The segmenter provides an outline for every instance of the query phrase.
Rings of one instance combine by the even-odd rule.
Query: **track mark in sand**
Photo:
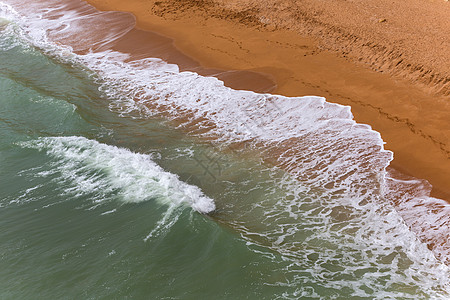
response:
[[[378,111],[379,115],[384,117],[387,119],[396,123],[404,124],[411,132],[422,137],[423,138],[430,141],[437,146],[447,159],[450,159],[450,146],[432,135],[428,134],[418,127],[412,122],[407,118],[402,118],[384,111],[383,108],[379,107],[375,105],[358,100],[353,99],[349,97],[338,94],[334,94],[328,90],[318,85],[303,81],[293,78],[290,79],[304,85],[310,87],[321,90],[329,95],[331,99],[336,98],[341,98],[347,100],[352,103]]]
[[[227,51],[225,51],[221,49],[210,47],[211,46],[206,46],[206,48],[211,50],[215,52],[219,52],[222,53],[239,61],[244,62],[251,65],[249,61],[245,60],[241,57],[237,55],[235,55]]]
[[[418,127],[407,118],[401,118],[397,116],[390,114],[386,112],[380,107],[367,103],[365,103],[359,100],[354,100],[344,96],[336,94],[337,97],[345,98],[351,102],[358,104],[364,107],[368,107],[377,110],[380,115],[392,121],[397,123],[401,123],[407,126],[410,130],[412,132],[432,142],[443,152],[447,159],[450,159],[450,147],[445,143],[439,140],[433,136],[426,133],[421,129],[417,128]]]
[[[303,53],[303,56],[312,56],[317,55],[324,51],[324,50],[321,49],[317,47],[312,46],[294,44],[290,43],[281,42],[277,41],[273,41],[266,39],[266,43],[267,42],[274,44],[278,46],[286,49],[303,50],[310,50]]]
[[[267,39],[266,38],[266,42],[268,42],[274,44],[275,44],[284,48],[298,49],[305,50],[310,50],[311,48],[310,46],[304,45],[293,44],[284,42],[274,41]]]
[[[230,42],[237,45],[239,49],[246,52],[246,53],[250,53],[250,50],[247,49],[242,46],[242,42],[237,41],[231,37],[228,37],[211,33],[211,35],[217,38],[229,41]]]

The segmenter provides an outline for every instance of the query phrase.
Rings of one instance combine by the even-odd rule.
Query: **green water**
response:
[[[0,299],[296,299],[300,298],[345,299],[368,299],[381,298],[411,299],[446,298],[445,268],[435,261],[424,245],[412,239],[405,242],[395,241],[405,229],[397,217],[389,235],[380,224],[388,223],[384,218],[393,214],[388,207],[375,208],[363,216],[342,205],[329,207],[320,201],[319,191],[296,182],[281,170],[263,164],[252,154],[240,154],[218,149],[183,132],[161,118],[147,116],[137,111],[121,115],[111,104],[115,102],[100,91],[103,83],[96,74],[77,64],[64,63],[57,58],[46,56],[11,33],[2,33],[0,40]],[[185,183],[201,189],[208,198],[213,200],[217,209],[209,214],[200,214],[189,201],[198,197]],[[368,220],[364,227],[358,222]]]
[[[248,250],[244,241],[230,230],[185,206],[175,208],[169,213],[178,220],[168,229],[161,228],[151,239],[144,240],[167,212],[170,205],[151,197],[120,191],[103,186],[81,188],[82,183],[89,185],[89,179],[100,182],[107,172],[106,168],[87,170],[85,180],[66,177],[62,174],[66,168],[75,173],[83,167],[83,160],[71,170],[67,161],[60,162],[61,157],[53,157],[43,149],[35,149],[27,144],[50,138],[69,136],[87,137],[77,141],[89,148],[89,140],[122,147],[145,153],[160,153],[161,164],[170,169],[177,169],[186,181],[196,172],[201,176],[205,171],[197,165],[197,171],[191,171],[199,162],[184,158],[186,166],[179,166],[179,161],[174,158],[181,149],[191,149],[194,145],[183,134],[157,120],[118,116],[108,110],[108,100],[100,93],[87,72],[58,62],[43,55],[33,48],[21,44],[0,53],[1,68],[0,79],[0,192],[0,299],[44,299],[105,298],[159,299],[211,297],[236,298],[275,294],[280,289],[264,286],[262,278],[271,274],[271,259]],[[126,162],[121,162],[114,167],[126,168]],[[214,179],[206,177],[207,182]],[[16,42],[12,37],[11,44]]]

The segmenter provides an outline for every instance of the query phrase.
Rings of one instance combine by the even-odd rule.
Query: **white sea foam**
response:
[[[52,164],[53,174],[58,174],[61,179],[66,181],[70,187],[66,192],[74,195],[95,194],[95,201],[99,202],[109,198],[104,195],[113,193],[118,194],[124,202],[138,202],[150,200],[155,200],[174,205],[188,204],[194,209],[202,213],[208,213],[216,209],[213,200],[205,196],[199,188],[180,181],[177,175],[166,172],[151,160],[151,156],[132,152],[130,150],[104,144],[81,137],[52,137],[21,143],[21,147],[33,148],[44,151],[56,160]]]
[[[433,254],[408,226],[412,222],[416,231],[426,222],[446,223],[440,212],[436,220],[432,220],[432,216],[409,206],[411,218],[400,216],[390,203],[404,186],[392,183],[385,170],[392,158],[392,153],[384,150],[381,136],[367,125],[357,124],[354,120],[349,107],[330,103],[319,97],[299,97],[293,98],[233,90],[217,79],[204,77],[192,72],[179,72],[177,67],[156,59],[146,59],[125,63],[127,55],[110,51],[80,55],[71,55],[70,59],[85,65],[99,74],[102,91],[111,98],[110,108],[123,114],[138,110],[148,114],[160,114],[196,135],[209,140],[221,147],[241,143],[260,153],[262,158],[288,171],[290,175],[280,180],[268,181],[268,185],[275,186],[273,190],[263,190],[264,199],[245,207],[241,202],[230,208],[231,214],[227,220],[247,241],[250,248],[256,245],[270,248],[282,255],[286,264],[277,271],[289,278],[288,283],[276,280],[268,284],[298,287],[294,295],[289,294],[280,297],[319,296],[307,282],[330,289],[352,288],[350,295],[382,299],[422,297],[444,299],[449,295],[449,269],[434,258]],[[200,205],[195,202],[203,196],[197,188],[180,183],[176,177],[163,171],[146,156],[81,138],[44,138],[28,146],[43,149],[63,162],[62,166],[70,171],[65,176],[88,169],[101,171],[104,177],[93,179],[87,176],[70,179],[86,190],[99,190],[105,186],[119,187],[126,201],[141,201],[149,195],[139,189],[148,186],[162,193],[176,203],[181,194],[190,205],[211,208],[212,202],[206,196]],[[36,46],[52,50],[55,55],[62,55],[62,48],[51,43],[45,33],[47,28],[55,28],[66,20],[62,17],[51,20],[28,16],[26,22],[13,15],[14,20],[26,28],[24,37]],[[411,199],[429,202],[428,189],[422,194],[409,193],[397,202],[410,203]],[[169,212],[147,238],[152,237],[171,224]],[[446,255],[447,247],[439,246],[434,249],[441,258]],[[257,191],[258,187],[250,187],[249,193]],[[143,173],[147,181],[139,182]],[[142,169],[142,164],[148,164],[148,168]],[[442,232],[435,240],[444,236]]]
[[[449,293],[448,268],[437,261],[433,254],[408,227],[385,196],[393,191],[385,185],[386,169],[392,158],[392,153],[383,149],[383,142],[379,134],[368,126],[354,123],[349,107],[329,103],[319,97],[290,98],[229,89],[215,78],[206,78],[191,72],[181,72],[165,69],[159,65],[157,69],[143,67],[146,61],[140,61],[140,69],[110,58],[116,54],[111,53],[83,57],[86,64],[100,72],[105,82],[103,89],[112,99],[117,98],[124,113],[143,108],[136,105],[134,98],[146,105],[145,110],[151,114],[162,114],[201,137],[211,139],[221,147],[237,142],[246,142],[253,152],[259,148],[262,157],[276,162],[302,183],[306,191],[299,192],[298,182],[289,185],[287,194],[279,198],[272,198],[271,192],[266,192],[267,203],[259,202],[245,209],[240,202],[228,217],[247,242],[271,248],[284,256],[288,264],[278,271],[289,278],[289,285],[282,281],[271,284],[298,288],[296,294],[312,297],[317,293],[304,283],[314,278],[314,283],[327,289],[351,288],[353,296],[370,297],[381,299],[396,297],[414,300],[418,295],[445,300]],[[307,257],[314,254],[318,255],[317,262]]]
[[[450,212],[450,204],[443,200],[431,197],[429,194],[431,187],[427,181],[414,178],[405,178],[401,179],[392,172],[386,178],[386,183],[389,189],[389,193],[387,196],[392,201],[397,204],[397,209],[407,224],[417,235],[422,240],[432,247],[433,251],[440,260],[450,266],[450,245],[448,242],[450,239],[450,224],[449,220]]]
[[[261,247],[267,247],[284,256],[285,263],[273,270],[274,274],[280,274],[280,279],[269,281],[269,285],[289,287],[295,290],[294,294],[286,294],[285,298],[289,299],[295,295],[302,295],[306,297],[319,298],[309,284],[312,278],[315,285],[327,290],[331,293],[335,290],[350,289],[352,297],[358,297],[374,299],[447,299],[449,295],[448,267],[439,262],[425,244],[421,243],[389,203],[384,203],[383,199],[369,192],[359,197],[367,200],[365,205],[355,206],[344,197],[338,197],[334,194],[312,189],[310,185],[302,185],[288,176],[281,179],[273,176],[261,176],[274,178],[252,191],[250,186],[246,192],[243,184],[235,183],[243,193],[264,194],[255,205],[239,203],[235,209],[228,207],[233,217],[232,225],[248,243],[250,249],[258,252]]]

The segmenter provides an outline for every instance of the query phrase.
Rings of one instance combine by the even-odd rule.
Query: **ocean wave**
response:
[[[340,289],[352,283],[353,295],[369,297],[375,290],[379,298],[397,296],[411,299],[420,292],[414,286],[422,286],[425,294],[438,298],[442,295],[448,295],[448,268],[436,260],[435,255],[443,261],[448,257],[448,248],[437,243],[433,253],[417,237],[427,242],[431,238],[426,225],[433,217],[421,207],[420,218],[416,218],[417,208],[410,205],[399,216],[398,205],[429,197],[429,186],[420,185],[420,194],[404,192],[417,185],[408,182],[393,184],[393,176],[385,172],[394,154],[384,149],[380,134],[367,125],[355,123],[350,107],[331,103],[320,97],[289,97],[234,90],[216,78],[201,76],[193,72],[180,72],[179,68],[154,57],[130,61],[128,55],[96,46],[82,54],[75,54],[64,47],[59,48],[45,32],[49,28],[56,30],[63,25],[81,17],[44,19],[27,15],[28,20],[13,19],[24,27],[24,36],[35,46],[54,50],[52,55],[84,65],[98,74],[97,81],[102,92],[110,99],[110,109],[124,116],[137,111],[144,117],[158,115],[168,119],[179,128],[214,145],[220,150],[259,157],[269,166],[287,171],[288,175],[281,180],[269,180],[269,184],[280,189],[260,191],[266,197],[246,207],[241,203],[227,206],[231,213],[217,212],[216,219],[226,218],[229,225],[236,229],[249,244],[267,247],[283,255],[287,263],[280,272],[284,270],[295,287],[309,280],[331,289]],[[99,190],[105,186],[119,187],[127,201],[140,201],[148,196],[148,192],[163,182],[162,194],[175,201],[182,195],[184,201],[203,213],[214,210],[212,201],[195,188],[179,182],[175,175],[164,172],[146,156],[78,137],[46,138],[23,145],[44,150],[61,160],[69,178],[84,170],[102,170],[103,177],[98,181],[85,176],[72,178],[77,185],[88,190]],[[103,34],[116,39],[125,31],[121,26],[117,32]],[[299,288],[298,295],[316,296],[306,288]],[[438,242],[447,233],[441,232],[431,237]],[[165,218],[160,224],[171,224]],[[34,16],[39,16],[39,11],[35,9]],[[279,286],[287,283],[273,282]],[[439,224],[446,223],[439,217]],[[60,28],[66,31],[69,25]],[[425,228],[423,234],[416,233]]]
[[[197,211],[203,213],[211,213],[215,208],[214,201],[203,194],[199,188],[180,181],[177,175],[165,171],[151,160],[151,156],[132,152],[126,149],[100,143],[96,141],[74,136],[75,137],[50,137],[20,143],[20,147],[36,149],[45,152],[56,160],[52,161],[51,172],[38,173],[38,176],[47,176],[59,174],[58,179],[66,182],[71,188],[66,188],[65,193],[74,196],[93,194],[93,202],[100,202],[110,198],[107,194],[117,194],[122,201],[131,203],[151,200],[155,200],[165,204],[176,205],[187,204]]]

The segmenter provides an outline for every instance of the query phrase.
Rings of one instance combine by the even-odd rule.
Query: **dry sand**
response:
[[[274,93],[290,96],[314,95],[326,97],[328,101],[351,106],[356,120],[361,123],[369,124],[382,135],[388,149],[394,152],[393,167],[414,177],[427,179],[433,186],[433,196],[450,200],[450,3],[442,0],[379,0],[375,1],[357,0],[326,1],[322,0],[275,0],[271,1],[259,0],[212,0],[208,1],[172,0],[159,1],[147,0],[88,0],[99,9],[127,11],[136,15],[138,28],[157,32],[173,39],[179,54],[168,58],[161,50],[159,56],[176,63],[182,57],[191,62],[184,65],[185,69],[198,70],[205,75],[217,73],[219,69],[257,71],[272,76],[277,85]],[[272,88],[269,78],[254,75],[237,77],[231,72],[226,72],[221,75],[226,83],[235,87],[266,91]],[[120,47],[130,49],[137,44],[130,39]],[[134,35],[140,41],[146,38],[137,36],[145,31],[140,31]],[[238,86],[243,78],[247,78],[246,82]]]

